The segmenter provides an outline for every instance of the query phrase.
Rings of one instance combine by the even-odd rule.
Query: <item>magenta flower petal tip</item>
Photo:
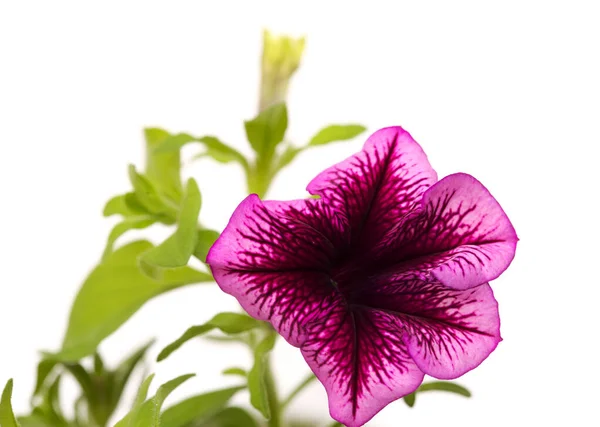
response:
[[[488,282],[498,277],[510,264],[515,254],[517,235],[506,214],[487,189],[473,177],[461,173],[448,176],[439,181],[423,150],[406,131],[399,127],[389,127],[371,134],[360,152],[322,172],[308,184],[308,191],[321,198],[289,201],[262,201],[255,195],[248,196],[234,212],[229,223],[208,254],[207,261],[220,288],[235,297],[250,315],[270,323],[291,344],[299,348],[308,364],[327,391],[331,416],[347,426],[362,426],[389,403],[414,391],[421,383],[425,374],[442,379],[455,378],[476,367],[493,351],[501,340],[498,307]]]

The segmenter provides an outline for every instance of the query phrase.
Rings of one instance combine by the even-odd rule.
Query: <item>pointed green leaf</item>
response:
[[[364,126],[355,124],[349,124],[347,125],[330,125],[320,130],[310,141],[308,145],[309,146],[323,145],[332,142],[352,139],[362,133],[367,129]]]
[[[154,340],[151,341],[144,345],[120,363],[115,371],[114,371],[112,376],[113,380],[113,386],[110,405],[112,409],[111,412],[117,407],[123,392],[132,373],[138,364],[142,361],[148,350],[154,343]]]
[[[57,375],[51,385],[46,389],[42,397],[42,402],[33,409],[32,415],[45,421],[50,425],[54,427],[67,427],[68,423],[63,415],[60,403],[60,385],[62,376]]]
[[[142,383],[139,388],[132,408],[129,413],[124,416],[121,420],[116,423],[114,427],[135,427],[135,421],[139,414],[146,399],[150,385],[154,378],[155,374],[151,374],[150,376],[145,379]]]
[[[130,193],[115,196],[108,201],[105,206],[103,212],[103,216],[107,217],[114,215],[120,215],[126,217],[142,214],[146,212],[142,206],[138,204],[136,205],[131,205],[127,203],[127,198]]]
[[[272,106],[266,109],[253,119],[245,122],[245,127],[247,138],[251,146],[258,155],[259,158],[265,159],[265,163],[269,163],[275,151],[276,146],[283,140],[287,127],[288,122],[286,105],[283,102]]]
[[[76,297],[72,307],[67,330],[61,352],[51,357],[64,361],[76,361],[95,352],[100,342],[116,330],[150,299],[167,291],[191,284],[212,281],[212,275],[187,267],[183,267],[165,271],[164,277],[158,281],[152,280],[139,270],[137,260],[140,255],[153,247],[151,243],[144,241],[136,241],[118,249],[94,269],[83,284]]]
[[[404,402],[410,407],[412,408],[414,406],[416,398],[416,393],[414,392],[403,397]]]
[[[254,418],[245,410],[238,407],[230,407],[224,409],[218,413],[206,423],[202,424],[193,424],[194,427],[198,426],[207,427],[258,427],[258,424]]]
[[[185,145],[193,142],[202,144],[206,150],[200,156],[208,156],[222,163],[237,162],[247,169],[248,165],[246,158],[236,150],[223,142],[215,136],[206,136],[198,138],[188,134],[182,133],[170,137],[165,140],[155,148],[155,153],[164,153],[178,151]]]
[[[244,369],[237,367],[233,367],[231,368],[226,369],[221,373],[224,375],[232,375],[244,377],[244,378],[247,377],[247,373]]]
[[[155,149],[158,147],[172,136],[164,130],[156,128],[148,128],[144,130],[146,142],[146,165],[145,172],[148,179],[152,181],[163,194],[175,203],[179,203],[181,199],[183,190],[180,174],[181,164],[179,150],[164,152],[160,152]]]
[[[34,397],[41,393],[48,377],[58,363],[58,360],[48,359],[43,358],[38,364],[36,384],[34,389],[33,396]]]
[[[135,202],[142,206],[145,211],[157,215],[163,215],[171,218],[175,218],[177,213],[175,207],[167,204],[167,201],[162,198],[154,183],[149,180],[146,176],[138,173],[133,165],[129,165],[129,175],[131,183],[134,189]],[[126,204],[130,201],[131,195],[128,199],[126,195]]]
[[[3,391],[2,396],[0,400],[0,426],[5,427],[20,427],[19,423],[16,419],[13,411],[11,402],[13,385],[13,380],[9,379]]]
[[[197,223],[201,205],[201,196],[197,185],[194,179],[190,179],[187,184],[186,193],[182,203],[181,210],[179,215],[177,228],[175,232],[161,244],[151,249],[140,257],[140,265],[145,273],[151,277],[156,278],[161,278],[156,274],[158,269],[162,274],[161,269],[179,267],[187,265],[190,257],[194,252],[196,248],[197,236]]]
[[[253,407],[257,409],[266,419],[270,419],[271,410],[269,404],[265,380],[267,359],[269,353],[274,347],[276,337],[275,333],[269,333],[257,346],[254,351],[254,364],[248,375],[248,386],[250,394],[250,401]]]
[[[156,217],[149,215],[142,215],[138,216],[130,216],[114,226],[109,235],[102,258],[105,259],[112,253],[115,241],[126,232],[132,229],[141,229],[146,228],[152,225],[156,222]]]
[[[433,381],[435,382],[424,383],[417,389],[417,393],[428,391],[444,391],[453,393],[461,395],[465,397],[471,397],[470,391],[464,387],[455,383],[447,381]]]
[[[208,229],[202,229],[197,231],[197,241],[196,246],[194,250],[194,256],[200,260],[205,263],[208,252],[214,243],[220,235],[217,231],[212,230]]]
[[[97,392],[98,391],[94,386],[93,380],[90,375],[83,367],[80,363],[65,363],[64,366],[71,374],[79,384],[84,395],[86,399],[90,406],[93,406],[98,399]]]
[[[236,393],[246,387],[239,386],[206,393],[191,397],[168,408],[164,411],[161,417],[161,427],[186,427],[192,423],[192,425],[201,425],[221,410]],[[242,423],[239,427],[246,427]]]
[[[210,320],[204,324],[191,327],[179,338],[164,348],[157,357],[157,361],[162,361],[186,342],[193,338],[204,334],[214,329],[218,329],[227,334],[235,334],[247,331],[260,326],[260,322],[244,314],[232,313],[223,312],[216,315]]]

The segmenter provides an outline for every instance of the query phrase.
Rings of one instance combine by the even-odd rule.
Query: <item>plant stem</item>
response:
[[[282,405],[280,405],[278,397],[277,388],[273,375],[271,363],[269,354],[266,362],[265,375],[265,384],[267,392],[267,397],[270,409],[271,415],[270,419],[268,421],[268,427],[281,427],[281,413]]]

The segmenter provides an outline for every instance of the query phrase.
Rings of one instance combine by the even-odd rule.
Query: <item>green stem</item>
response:
[[[279,401],[278,396],[276,384],[274,379],[269,355],[266,362],[265,371],[265,384],[267,392],[267,397],[271,414],[271,416],[268,422],[268,427],[281,427],[281,412],[282,406]]]
[[[281,404],[281,411],[283,411],[298,394],[307,386],[316,380],[316,376],[311,372],[289,395]]]

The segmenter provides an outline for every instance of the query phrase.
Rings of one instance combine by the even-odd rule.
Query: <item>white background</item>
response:
[[[34,379],[37,350],[59,348],[72,299],[84,277],[99,259],[107,233],[117,219],[102,219],[101,210],[108,197],[128,190],[127,163],[143,164],[142,127],[149,126],[218,136],[248,154],[241,121],[255,115],[262,27],[308,37],[303,64],[291,87],[289,139],[301,145],[320,127],[331,122],[360,122],[372,131],[387,125],[402,125],[421,143],[440,177],[460,170],[474,175],[488,187],[508,213],[521,239],[513,265],[493,285],[501,309],[503,342],[483,365],[460,380],[475,393],[471,400],[444,394],[421,395],[412,411],[398,401],[375,417],[369,426],[447,426],[597,425],[598,368],[598,209],[597,147],[600,142],[600,17],[596,2],[414,2],[410,7],[394,2],[120,2],[2,1],[0,8],[0,383],[15,377],[14,405],[24,412]],[[188,326],[208,320],[215,312],[237,307],[233,299],[209,285],[179,290],[148,303],[126,326],[102,345],[103,354],[112,362],[150,336],[159,337],[153,355]],[[199,341],[187,345],[156,368],[156,384],[185,372],[199,373],[174,394],[174,399],[236,381],[219,376],[220,368],[250,362],[241,348],[210,346]],[[185,174],[198,178],[204,198],[201,221],[220,230],[245,192],[239,169],[201,161],[186,167]],[[284,199],[303,197],[306,184],[317,172],[360,149],[361,139],[305,153],[281,175],[269,196]],[[282,389],[289,390],[308,370],[297,350],[281,342],[275,360]],[[312,419],[326,419],[326,398],[321,386],[315,383],[291,409]],[[160,239],[166,230],[152,230],[150,236]],[[66,388],[65,399],[72,399],[74,387]]]

